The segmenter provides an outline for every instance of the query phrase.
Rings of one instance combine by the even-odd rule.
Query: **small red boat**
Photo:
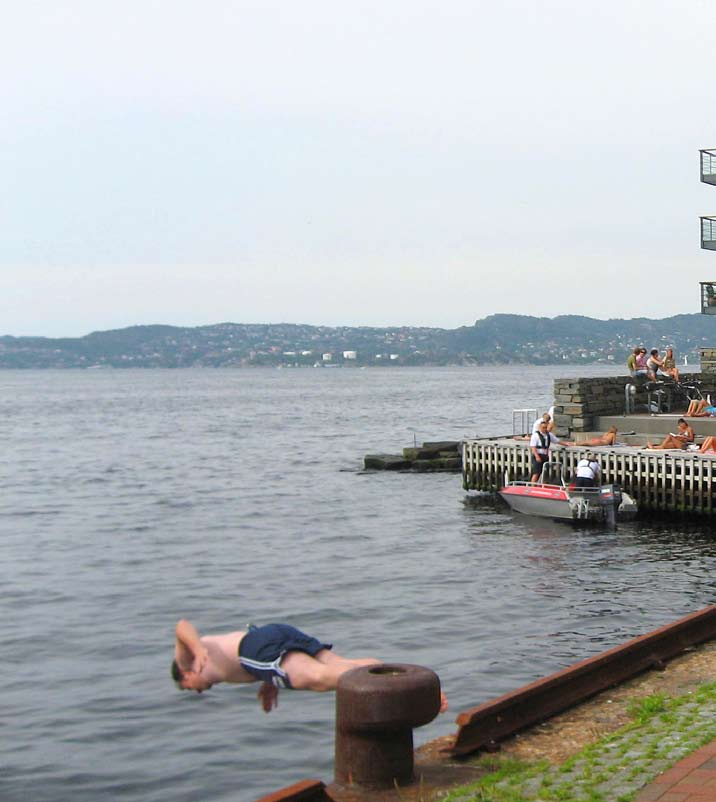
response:
[[[507,481],[499,493],[514,512],[562,520],[577,521],[602,521],[612,525],[618,519],[633,517],[636,513],[636,503],[616,485],[603,485],[591,488],[579,488],[565,485],[561,475],[561,465],[557,463],[548,463],[544,466],[543,477],[558,475],[558,482],[554,483],[543,481],[535,483],[523,481]]]

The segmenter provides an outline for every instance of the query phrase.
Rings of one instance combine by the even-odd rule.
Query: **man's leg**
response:
[[[323,649],[314,657],[302,652],[288,652],[281,661],[281,666],[288,676],[292,688],[299,690],[311,690],[320,692],[335,690],[340,676],[344,673],[356,667],[368,665],[380,665],[381,661],[371,658],[347,659]],[[440,713],[445,712],[448,708],[448,700],[442,691]]]
[[[303,652],[290,651],[282,658],[281,667],[286,673],[293,688],[317,691],[321,692],[335,690],[339,677],[347,671],[359,666],[377,664],[381,661],[370,658],[354,660],[342,658],[325,649],[317,653],[315,658]]]
[[[326,665],[341,663],[352,668],[368,665],[373,665],[380,664],[382,661],[372,658],[345,658],[328,649],[323,649],[315,655],[315,659]]]

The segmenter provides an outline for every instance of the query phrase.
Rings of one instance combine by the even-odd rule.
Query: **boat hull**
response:
[[[573,520],[574,516],[567,491],[559,487],[536,486],[531,488],[515,487],[508,486],[502,489],[499,494],[512,510],[520,513],[564,520]]]
[[[636,506],[632,498],[613,485],[604,485],[592,488],[576,488],[563,485],[523,482],[510,482],[498,493],[512,510],[524,514],[568,521],[598,521],[614,525],[617,519],[627,520],[636,514]]]

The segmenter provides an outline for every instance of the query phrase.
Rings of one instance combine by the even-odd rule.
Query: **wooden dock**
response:
[[[601,466],[603,481],[619,485],[634,498],[641,510],[713,515],[715,506],[716,457],[678,450],[654,451],[631,445],[610,447],[553,447],[551,460],[562,462],[564,479],[568,482],[576,473],[577,462],[589,452],[594,453]],[[506,480],[530,479],[530,451],[528,442],[507,437],[469,439],[463,442],[463,487],[467,490],[496,491],[503,487]]]

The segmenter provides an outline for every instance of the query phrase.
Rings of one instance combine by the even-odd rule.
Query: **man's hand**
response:
[[[269,713],[273,708],[278,706],[278,699],[279,689],[272,684],[267,682],[263,682],[260,687],[257,694],[264,712]]]
[[[192,665],[192,670],[199,674],[206,664],[208,659],[208,650],[199,642],[194,648],[194,657]]]

